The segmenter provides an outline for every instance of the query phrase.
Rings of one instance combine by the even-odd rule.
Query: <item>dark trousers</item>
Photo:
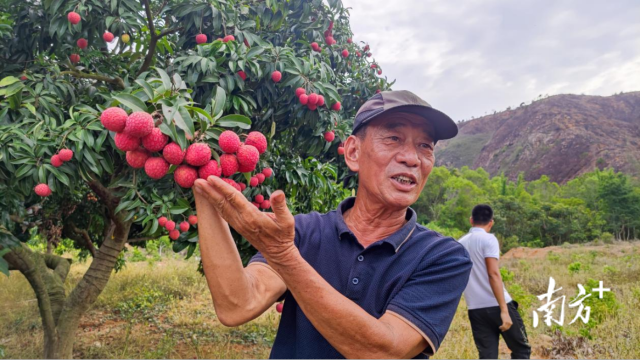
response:
[[[529,359],[531,351],[523,321],[517,310],[518,306],[517,301],[511,301],[507,305],[512,322],[511,328],[505,332],[501,332],[499,328],[502,324],[499,306],[469,310],[468,313],[471,324],[474,340],[479,353],[480,359],[498,359],[499,351],[499,336],[502,336],[511,352],[511,359]]]

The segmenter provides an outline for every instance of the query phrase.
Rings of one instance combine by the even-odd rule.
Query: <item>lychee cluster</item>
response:
[[[73,157],[73,151],[69,149],[61,149],[58,153],[53,155],[50,160],[51,165],[57,168],[61,166],[65,162],[66,162],[70,161]]]
[[[178,224],[169,218],[162,216],[159,218],[157,220],[159,226],[165,228],[168,232],[170,239],[175,240],[179,238],[181,234],[189,231],[192,226],[196,225],[198,220],[196,215],[190,215],[185,222],[183,221]]]

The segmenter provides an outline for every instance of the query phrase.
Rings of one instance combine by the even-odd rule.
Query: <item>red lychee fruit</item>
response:
[[[81,18],[79,14],[75,12],[71,11],[73,12],[69,12],[67,16],[69,22],[74,25],[78,24],[81,20]]]
[[[349,55],[349,53],[347,49],[344,49],[342,52],[342,56],[345,58],[347,58]]]
[[[163,216],[158,219],[158,225],[162,227],[164,227],[166,224],[168,220],[166,217]]]
[[[246,188],[246,184],[244,183],[240,183],[237,185],[239,185],[241,190],[239,191],[244,191]]]
[[[371,53],[366,53],[368,54],[365,56],[370,57],[373,55]]]
[[[255,175],[259,182],[259,184],[261,184],[265,181],[266,177],[264,174],[260,173],[259,173]]]
[[[278,303],[276,306],[276,310],[278,313],[282,313],[283,308],[283,304],[282,303]]]
[[[341,103],[338,101],[339,102],[334,103],[331,108],[332,110],[336,111],[340,111],[341,107]]]
[[[352,43],[352,39],[350,38],[348,38],[347,41],[348,44],[351,44]]]
[[[200,34],[196,35],[196,43],[198,44],[202,44],[207,42],[207,36],[204,34]]]
[[[222,178],[223,182],[224,181],[235,188],[236,190],[241,191],[243,191],[242,190],[239,184],[234,181],[234,180],[226,178]]]
[[[224,37],[222,41],[225,43],[226,43],[230,41],[235,41],[235,37],[232,35],[228,35]]]
[[[63,163],[64,162],[60,159],[59,155],[53,155],[50,160],[51,165],[57,168],[58,167],[60,167]]]
[[[281,72],[276,70],[277,71],[272,72],[271,77],[272,81],[276,82],[276,83],[280,81],[282,79],[282,75]]]
[[[264,168],[262,171],[262,175],[263,173],[266,178],[267,178],[271,177],[273,172],[271,168]]]
[[[377,88],[376,93],[380,93],[381,91],[382,90],[378,89]]]
[[[339,155],[344,155],[345,151],[344,147],[338,147],[338,151],[337,149]]]
[[[152,152],[156,152],[160,151],[164,148],[168,141],[168,136],[162,133],[162,131],[158,128],[153,128],[151,132],[147,135],[141,138],[141,140],[143,147]]]
[[[333,142],[335,138],[335,134],[333,130],[324,133],[324,137],[327,142]]]
[[[260,194],[256,195],[254,199],[256,203],[260,203],[259,204],[263,202],[264,200],[264,196]]]
[[[181,232],[187,232],[189,230],[190,226],[190,224],[188,222],[184,221],[180,223],[179,227]]]
[[[126,151],[126,160],[129,165],[135,169],[139,169],[144,167],[147,159],[149,158],[149,154],[146,150],[142,149],[130,151]]]
[[[70,61],[74,64],[77,64],[80,60],[80,56],[77,54],[71,54],[69,57]]]
[[[198,170],[198,174],[200,178],[204,179],[208,179],[209,176],[215,176],[220,177],[222,173],[222,170],[216,160],[209,160],[205,165],[201,166]]]
[[[241,70],[237,72],[238,76],[244,81],[247,79],[247,76],[245,72]]]
[[[366,52],[367,51],[370,49],[369,45],[366,45],[363,50]]]
[[[134,112],[128,116],[123,132],[129,136],[141,138],[151,133],[154,127],[154,121],[153,117],[149,114],[145,112]]]
[[[166,230],[171,231],[175,229],[176,223],[173,221],[170,220],[166,222],[165,227]]]
[[[317,104],[318,96],[317,94],[313,93],[312,93],[308,95],[308,100],[307,105],[315,105]]]
[[[259,154],[263,154],[267,149],[267,140],[265,136],[261,133],[257,131],[253,131],[248,134],[248,135],[245,141],[245,145],[249,145],[253,146],[258,150]]]
[[[163,158],[159,157],[149,157],[146,161],[144,166],[145,172],[150,178],[158,180],[166,175],[169,169],[170,165]]]
[[[260,203],[260,207],[263,209],[269,209],[270,207],[270,201],[268,200],[264,200],[264,201]]]
[[[73,151],[69,149],[63,149],[59,151],[59,156],[61,160],[65,162],[70,161],[73,157]]]
[[[313,111],[317,109],[317,105],[313,104],[315,105],[308,104],[307,106],[309,110]]]
[[[331,36],[327,36],[325,39],[326,44],[328,45],[332,45],[336,43],[335,39]]]
[[[186,151],[185,160],[189,165],[196,166],[201,166],[206,164],[211,158],[212,154],[211,149],[207,144],[203,143],[194,143],[188,147]]]
[[[177,240],[179,238],[180,234],[180,232],[176,229],[169,231],[169,237],[173,240]]]
[[[245,143],[246,144],[240,147],[237,153],[237,158],[239,165],[245,169],[251,168],[249,169],[251,170],[243,172],[249,172],[254,170],[257,163],[259,159],[259,153],[255,146],[250,145]]]
[[[246,47],[250,48],[251,47],[249,43],[247,38],[246,37],[243,41]]]
[[[26,81],[27,80],[27,76],[24,75],[19,78],[23,81]]]
[[[311,43],[310,45],[312,49],[313,50],[317,52],[321,51],[320,50],[319,44],[316,42]]]
[[[250,184],[248,184],[252,187],[256,187],[258,185],[259,181],[257,177],[253,176],[250,180]]]
[[[380,69],[378,69],[377,74],[380,75],[382,74],[382,70]]]
[[[256,202],[251,202],[255,207],[259,209],[260,208],[260,204]]]
[[[376,67],[376,64],[372,64],[369,66],[373,69],[377,68]]]
[[[81,49],[85,49],[88,45],[88,41],[86,39],[82,38],[81,38],[77,40],[77,46]]]
[[[115,138],[115,143],[116,147],[122,151],[130,151],[137,150],[140,146],[140,138],[132,137],[124,133],[116,133]]]
[[[196,225],[198,220],[196,215],[190,215],[188,218],[188,220],[189,224],[194,225]]]
[[[176,143],[170,143],[164,147],[163,152],[163,156],[165,160],[174,165],[179,165],[183,162],[185,155],[185,151],[181,149],[181,147]]]
[[[304,94],[303,94],[299,96],[299,102],[303,105],[307,105],[308,103],[308,95]]]
[[[239,164],[235,155],[229,154],[224,154],[220,156],[220,165],[222,169],[222,174],[227,177],[228,177],[236,173],[239,169]]]
[[[240,140],[237,134],[230,130],[226,130],[220,134],[218,142],[219,142],[219,146],[222,151],[226,153],[231,154],[236,152],[240,146]]]
[[[253,171],[254,169],[255,171],[255,164],[254,166],[250,166],[239,164],[238,171],[238,172],[243,173],[248,173]]]
[[[52,193],[51,189],[50,188],[47,184],[41,183],[37,185],[36,185],[34,189],[35,193],[39,196],[43,197],[47,197],[51,195]]]
[[[117,132],[121,132],[124,130],[128,116],[125,110],[118,107],[111,107],[104,110],[101,115],[100,118],[102,125],[107,129],[111,131]]]
[[[324,95],[318,95],[318,98],[316,102],[316,106],[323,106],[325,104],[325,100],[323,96]]]
[[[175,170],[174,175],[174,179],[178,185],[184,188],[191,188],[197,178],[197,171],[193,168],[187,165],[181,165]]]
[[[361,53],[358,51],[356,51],[356,55],[357,57],[361,57]]]
[[[106,42],[110,42],[113,41],[114,37],[114,36],[111,32],[107,31],[106,30],[104,34],[103,32],[103,38]]]
[[[298,87],[300,88],[297,88],[295,92],[296,96],[296,97],[300,97],[302,94],[306,94],[306,90],[304,88]]]

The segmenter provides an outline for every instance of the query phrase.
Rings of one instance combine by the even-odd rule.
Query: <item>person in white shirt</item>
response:
[[[464,292],[464,297],[468,307],[468,313],[471,324],[474,340],[481,359],[497,359],[499,354],[499,337],[502,336],[512,353],[511,359],[529,359],[531,351],[524,324],[517,310],[519,304],[512,299],[503,284],[498,263],[500,252],[498,240],[494,235],[489,233],[494,223],[492,207],[486,205],[476,205],[472,211],[470,232],[459,240],[468,252],[473,264],[468,284]]]

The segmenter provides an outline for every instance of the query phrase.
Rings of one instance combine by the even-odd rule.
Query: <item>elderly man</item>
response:
[[[336,210],[325,214],[311,213],[292,216],[287,207],[284,193],[278,190],[271,195],[272,214],[260,212],[239,192],[215,176],[195,183],[196,203],[199,219],[199,236],[204,270],[219,320],[226,326],[238,326],[256,318],[281,298],[285,299],[282,317],[271,354],[271,358],[425,358],[436,351],[445,337],[469,277],[471,262],[465,249],[453,239],[445,237],[416,223],[416,214],[410,207],[418,198],[434,165],[434,145],[439,140],[455,137],[458,128],[451,119],[408,91],[390,91],[377,94],[360,107],[354,122],[353,133],[345,142],[345,160],[351,171],[358,173],[358,192],[356,197],[344,200]],[[244,269],[227,224],[231,225],[259,251]]]

